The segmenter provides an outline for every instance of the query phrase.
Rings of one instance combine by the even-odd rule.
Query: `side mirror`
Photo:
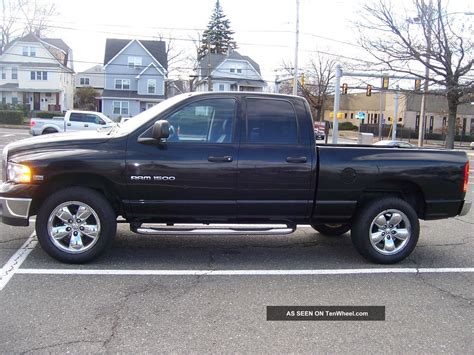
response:
[[[170,134],[170,125],[168,121],[164,120],[158,120],[160,121],[155,122],[152,128],[151,134],[151,138],[150,136],[146,137],[139,137],[138,139],[138,143],[152,145],[156,145],[160,143],[162,138],[168,138]]]
[[[164,120],[160,120],[156,122],[155,122],[153,127],[152,130],[152,138],[159,141],[163,138],[168,138],[170,134],[170,125],[168,121]]]

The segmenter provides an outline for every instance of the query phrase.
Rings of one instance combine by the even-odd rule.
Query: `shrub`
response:
[[[13,124],[18,125],[22,124],[23,118],[23,113],[22,111],[14,110],[4,110],[0,111],[0,124]]]
[[[354,130],[354,131],[358,130],[357,126],[354,125],[350,122],[343,122],[339,124],[339,130]]]
[[[45,111],[41,111],[36,113],[33,115],[37,118],[49,118],[58,117],[58,116],[62,117],[65,115],[61,112],[53,112]]]

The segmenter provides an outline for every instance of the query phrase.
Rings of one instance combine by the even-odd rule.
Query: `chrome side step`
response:
[[[131,225],[130,230],[135,233],[143,235],[198,235],[202,234],[219,235],[284,235],[293,233],[296,229],[296,225],[288,225],[284,227],[281,225],[277,226],[269,225],[268,226],[262,225],[258,225],[254,227],[240,227],[234,224],[229,225],[220,224],[213,228],[210,228],[209,225],[198,227],[194,225],[174,227],[142,227],[142,225]]]

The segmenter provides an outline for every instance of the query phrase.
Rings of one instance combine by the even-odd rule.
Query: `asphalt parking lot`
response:
[[[0,353],[76,353],[237,352],[280,353],[286,352],[377,353],[472,353],[473,335],[472,331],[474,283],[474,213],[472,209],[467,216],[438,221],[421,222],[421,238],[413,254],[400,264],[388,266],[370,264],[359,256],[352,246],[349,234],[339,237],[324,237],[307,226],[300,226],[294,234],[283,236],[138,236],[130,232],[127,225],[121,224],[112,248],[96,261],[85,265],[66,265],[51,259],[36,243],[33,225],[25,228],[0,225]],[[386,321],[266,321],[266,306],[310,306],[368,305],[385,306]],[[470,151],[471,169],[470,195],[472,200],[474,157]],[[3,137],[0,129],[0,144],[16,136]]]

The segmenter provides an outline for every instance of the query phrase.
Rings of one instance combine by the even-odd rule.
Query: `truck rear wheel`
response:
[[[42,132],[43,136],[45,134],[49,134],[58,133],[58,131],[53,128],[47,128]]]
[[[92,260],[101,254],[112,242],[116,232],[116,216],[109,202],[99,193],[91,189],[80,187],[70,187],[56,192],[49,196],[42,205],[37,216],[36,225],[36,232],[40,245],[52,257],[60,261],[68,263],[82,263]]]
[[[349,224],[311,224],[312,228],[324,235],[329,236],[339,236],[347,232],[351,229],[351,225]]]
[[[412,207],[405,201],[398,198],[389,197],[376,200],[370,202],[364,206],[355,217],[351,232],[352,242],[359,253],[366,258],[374,262],[384,264],[390,264],[398,262],[409,256],[417,244],[420,230],[418,216]]]

